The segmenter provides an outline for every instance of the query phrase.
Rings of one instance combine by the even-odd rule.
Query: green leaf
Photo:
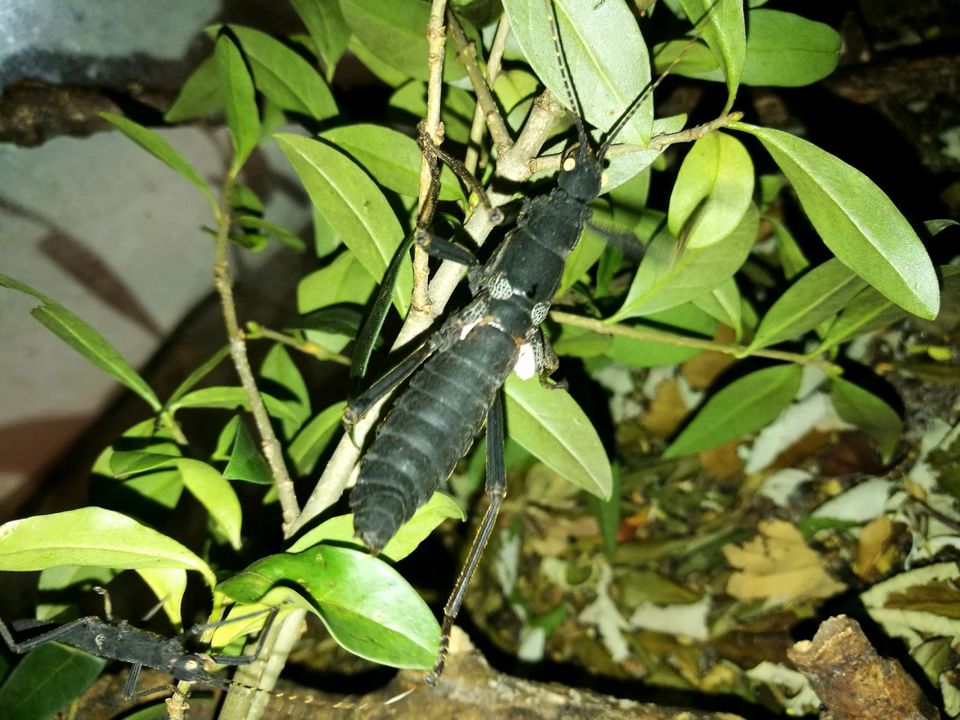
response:
[[[739,226],[752,203],[754,183],[754,169],[748,153],[740,141],[725,133],[713,132],[697,140],[682,163],[670,199],[668,215],[668,228],[675,237],[686,235],[685,246],[690,249],[705,247],[726,238]]]
[[[681,363],[699,354],[702,350],[654,340],[641,340],[618,335],[613,335],[609,346],[604,354],[612,359],[634,367],[661,367]],[[713,318],[691,304],[688,303],[646,315],[641,322],[632,323],[630,327],[640,330],[706,338],[712,338],[716,329],[716,323]]]
[[[555,0],[554,5],[565,56],[576,94],[587,122],[606,132],[650,82],[648,50],[633,15],[624,0],[607,0],[600,4],[569,0]],[[571,112],[579,114],[564,86],[560,66],[550,32],[545,3],[534,0],[504,0],[504,9],[515,37],[530,65],[547,88]],[[645,144],[652,136],[653,102],[649,97],[621,133],[619,140],[626,143]]]
[[[451,518],[464,520],[466,516],[463,510],[453,498],[439,491],[434,493],[428,501],[418,509],[410,520],[403,524],[394,536],[381,551],[380,556],[397,563],[414,551],[426,537],[430,535],[444,520]],[[330,542],[338,544],[348,543],[357,547],[360,551],[369,552],[356,538],[353,525],[353,513],[328,519],[299,538],[287,551],[291,553],[299,552],[322,542]]]
[[[546,464],[579,487],[604,500],[610,497],[612,482],[610,464],[602,444],[589,419],[565,390],[543,388],[537,378],[524,381],[512,375],[505,382],[507,427],[510,437]]]
[[[366,173],[343,154],[321,142],[295,135],[281,134],[274,137],[303,183],[314,205],[341,237],[364,267],[375,279],[382,277],[396,249],[404,239],[404,233],[386,199]],[[401,315],[405,315],[412,288],[412,272],[408,262],[402,269],[393,293],[393,301]]]
[[[215,468],[199,460],[181,459],[175,462],[186,488],[207,510],[211,518],[223,533],[236,551],[241,548],[241,535],[242,513],[239,500],[232,486]]]
[[[430,5],[419,0],[395,0],[385,3],[380,0],[341,0],[340,6],[347,24],[354,35],[367,50],[381,62],[417,80],[426,81],[428,77],[428,47],[426,35],[430,12]],[[456,59],[456,51],[448,41],[443,66],[443,78],[445,82],[452,82],[464,77],[466,73]]]
[[[235,43],[227,33],[221,30],[217,37],[215,52],[220,90],[224,105],[234,151],[234,155],[231,165],[231,174],[235,175],[244,164],[258,143],[260,135],[260,122],[253,83],[248,72],[244,59]]]
[[[235,219],[236,224],[245,229],[252,229],[261,231],[262,233],[270,236],[287,247],[298,252],[302,252],[306,250],[306,245],[303,240],[286,228],[257,216],[245,215],[241,215]]]
[[[797,337],[815,328],[822,322],[834,316],[865,287],[865,283],[839,260],[834,258],[807,272],[788,289],[774,304],[763,318],[749,349],[753,350]]]
[[[336,304],[351,303],[362,305],[366,304],[376,284],[372,276],[365,270],[363,265],[352,252],[346,250],[325,267],[306,275],[297,286],[297,306],[300,313],[305,314],[321,308]]]
[[[702,35],[720,67],[728,89],[728,97],[723,112],[728,112],[733,105],[745,66],[748,48],[742,0],[679,0],[689,20],[696,24],[704,22]],[[751,12],[751,30],[753,17]]]
[[[208,184],[177,150],[172,147],[162,136],[126,118],[108,112],[104,112],[99,115],[112,124],[125,135],[200,189],[210,204],[215,215],[219,212],[218,202]]]
[[[283,420],[284,435],[288,438],[292,437],[311,414],[309,392],[299,370],[284,347],[276,343],[267,353],[260,370],[260,375],[264,382],[260,386],[279,399],[296,419],[295,421]]]
[[[222,473],[225,479],[249,482],[256,484],[269,485],[273,483],[271,470],[242,418],[236,416],[229,422],[221,436],[229,445],[229,450],[226,456],[228,462]]]
[[[332,81],[336,66],[346,49],[350,36],[350,31],[343,16],[339,2],[327,0],[291,0],[292,5],[306,27],[315,46],[325,70],[326,79],[328,83]]]
[[[868,177],[813,144],[781,131],[736,122],[734,127],[757,137],[790,180],[809,219],[826,244],[841,261],[888,298],[913,314],[928,319],[936,318],[939,308],[939,287],[932,263],[916,233],[890,200]]]
[[[390,128],[369,124],[344,125],[324,131],[319,136],[330,142],[360,165],[381,185],[396,192],[412,197],[418,197],[421,159],[421,154],[416,142],[411,138]],[[463,200],[463,193],[452,171],[444,165],[441,171],[439,200]]]
[[[786,278],[790,280],[808,268],[810,264],[793,235],[785,225],[768,216],[764,216],[764,220],[771,225],[777,238],[779,262]]]
[[[408,583],[388,564],[363,552],[335,546],[317,545],[300,553],[267,556],[219,585],[218,591],[238,601],[249,603],[257,601],[278,584],[296,587],[307,594],[319,616],[337,642],[351,652],[374,662],[400,668],[431,669],[439,646],[440,629],[431,611]]]
[[[649,245],[641,265],[632,282],[622,307],[610,320],[616,322],[626,318],[645,315],[676,306],[705,295],[729,280],[745,261],[756,240],[759,224],[759,216],[754,205],[750,204],[736,227],[722,241],[699,247],[687,246],[678,253],[678,241],[667,233],[658,233]]]
[[[323,120],[338,115],[338,108],[327,84],[308,62],[296,52],[274,38],[260,31],[239,25],[225,25],[236,38],[249,65],[255,87],[269,100],[281,109],[305,115],[315,120]]]
[[[469,142],[470,130],[475,102],[473,95],[458,87],[445,88],[443,103],[441,107],[441,119],[444,125],[446,140],[464,144]],[[417,119],[424,117],[427,111],[425,82],[407,81],[395,91],[388,102],[389,107],[406,113]]]
[[[114,450],[110,458],[110,468],[116,478],[122,478],[174,465],[181,456],[180,454],[164,454],[139,450],[131,451],[124,451]]]
[[[173,392],[165,405],[169,406],[175,403],[181,398],[193,387],[219,365],[229,354],[230,350],[229,345],[225,345],[189,374]]]
[[[903,424],[899,416],[887,403],[861,387],[837,377],[832,377],[831,399],[835,409],[842,419],[862,429],[874,439],[885,463],[889,462],[903,429]]]
[[[46,720],[65,709],[91,686],[101,672],[107,661],[77,649],[56,643],[41,645],[26,656],[15,668],[0,690],[0,707],[6,717],[21,720]]]
[[[136,571],[150,588],[157,599],[162,602],[162,606],[165,613],[174,627],[179,630],[182,626],[181,608],[182,600],[186,590],[187,582],[186,570],[178,568],[141,568]]]
[[[249,400],[243,388],[232,386],[214,386],[196,390],[188,393],[169,405],[170,411],[174,413],[179,410],[185,408],[235,409],[239,408],[250,409]],[[268,413],[273,417],[284,421],[297,422],[298,418],[281,402],[267,393],[260,393]]]
[[[93,586],[105,586],[119,573],[113,569],[90,566],[60,566],[45,569],[40,573],[37,586],[39,600],[36,609],[36,619],[41,620],[51,620],[75,606],[65,600],[68,598],[75,598],[84,593],[92,592]]]
[[[161,404],[151,388],[122,356],[102,335],[71,312],[48,297],[28,286],[10,277],[0,274],[0,286],[9,288],[37,298],[43,303],[31,311],[32,316],[97,367],[106,372],[145,400],[155,412],[161,410]]]
[[[191,74],[183,84],[174,102],[164,116],[164,122],[171,124],[208,117],[223,111],[223,100],[220,94],[217,65],[213,55],[203,61]]]
[[[729,384],[710,398],[689,424],[663,454],[666,459],[679,457],[715,447],[748,434],[763,427],[776,418],[790,403],[798,390],[803,369],[796,365],[778,365],[751,373]]]
[[[740,82],[746,85],[792,87],[812,84],[829,75],[837,66],[841,41],[840,35],[829,26],[791,13],[772,10],[752,10],[749,15],[749,31],[746,44],[746,53]],[[693,46],[673,69],[674,73],[703,80],[722,81],[725,77],[716,59],[705,47]],[[656,56],[657,70],[663,70],[685,46],[686,41],[674,41],[658,47]]]
[[[705,312],[715,319],[733,329],[738,340],[742,337],[743,332],[742,313],[742,298],[736,283],[733,278],[728,278],[725,282],[708,293],[694,298],[691,302],[699,309]]]
[[[341,418],[347,402],[338,402],[324,410],[308,422],[300,431],[290,444],[288,448],[288,453],[298,474],[302,477],[308,475],[312,472],[317,461],[329,442],[340,426]]]
[[[120,513],[96,507],[88,507],[76,510],[15,520],[0,526],[0,570],[15,571],[34,571],[62,565],[90,565],[123,569],[156,568],[180,568],[200,572],[212,588],[217,580],[207,564],[178,542]]]

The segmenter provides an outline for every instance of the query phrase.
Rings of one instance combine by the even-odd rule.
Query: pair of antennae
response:
[[[637,111],[695,43],[703,32],[704,22],[712,12],[712,5],[694,25],[695,31],[683,48],[662,73],[654,80],[650,81],[626,109],[608,132],[596,155],[601,162],[616,138]],[[568,101],[574,110],[575,120],[580,148],[577,153],[585,153],[590,143],[582,120],[583,110],[574,86],[566,63],[556,10],[553,0],[544,0],[547,12],[547,18],[555,51],[558,58],[564,87]]]

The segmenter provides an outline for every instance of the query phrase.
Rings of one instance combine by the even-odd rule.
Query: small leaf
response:
[[[733,329],[737,340],[741,338],[743,333],[742,312],[742,298],[736,283],[733,278],[729,278],[723,284],[706,294],[693,298],[692,302],[695,306],[720,322]]]
[[[373,277],[365,270],[363,265],[351,251],[345,250],[327,266],[311,273],[302,278],[297,287],[297,305],[299,313],[306,314],[321,308],[336,304],[348,303],[366,305],[376,284]]]
[[[426,34],[431,6],[418,0],[395,0],[385,3],[380,0],[341,0],[340,6],[347,24],[354,35],[370,53],[383,63],[413,78],[424,81],[428,78],[428,48]],[[456,59],[456,51],[448,41],[443,66],[443,78],[445,82],[452,82],[464,77],[465,72]]]
[[[10,288],[39,299],[43,304],[33,309],[31,313],[37,320],[93,364],[106,372],[145,400],[155,412],[161,409],[160,403],[152,389],[111,344],[98,332],[74,314],[45,295],[10,277],[0,274],[0,286]]]
[[[153,568],[180,568],[200,572],[211,587],[215,585],[215,576],[206,563],[178,542],[120,513],[97,507],[86,508],[10,521],[0,527],[0,570],[17,571],[34,571],[62,565],[88,565],[126,569]]]
[[[689,424],[663,454],[666,459],[679,457],[715,447],[724,443],[741,437],[761,428],[776,418],[782,410],[788,406],[799,388],[802,372],[801,366],[793,365],[778,365],[751,373],[729,384],[710,398]]]
[[[223,111],[223,101],[219,88],[218,72],[215,57],[210,56],[197,66],[181,87],[176,99],[164,116],[164,122],[171,124],[208,117]]]
[[[219,212],[218,202],[208,184],[177,150],[172,147],[162,136],[126,118],[107,112],[99,114],[128,137],[201,190],[210,204],[215,215]]]
[[[626,109],[644,90],[650,81],[648,51],[635,18],[623,0],[609,0],[600,4],[569,0],[555,0],[554,5],[566,62],[583,115],[587,122],[603,131],[608,131]],[[513,33],[529,64],[552,94],[573,113],[580,114],[565,88],[546,13],[548,9],[543,2],[524,0],[505,0],[503,5]],[[645,144],[652,136],[653,102],[649,97],[621,133],[619,140],[626,143]],[[615,41],[610,33],[616,31]]]
[[[253,75],[253,83],[260,92],[278,108],[305,115],[317,121],[336,116],[338,111],[335,101],[326,83],[308,62],[296,52],[271,36],[257,30],[239,25],[225,25],[236,38]]]
[[[163,454],[138,450],[134,451],[124,451],[114,450],[110,458],[110,467],[115,477],[122,478],[174,465],[181,456],[180,454]]]
[[[314,605],[314,609],[336,641],[349,651],[374,662],[401,668],[427,669],[432,668],[439,645],[440,629],[431,611],[408,583],[388,564],[365,553],[346,548],[323,545],[317,545],[300,553],[272,555],[258,561],[240,573],[220,584],[218,591],[238,601],[252,603],[263,597],[271,588],[281,584],[301,588]]]
[[[230,445],[227,464],[223,471],[223,477],[228,480],[236,480],[269,486],[273,483],[271,470],[242,418],[238,416],[232,419],[225,430],[232,429],[233,436],[230,441]]]
[[[679,0],[690,22],[697,24],[704,22],[703,37],[718,63],[727,86],[729,96],[722,112],[728,112],[733,105],[745,66],[748,48],[743,6],[742,0]],[[751,31],[753,17],[751,12]]]
[[[291,3],[305,25],[316,48],[324,67],[327,82],[332,81],[336,66],[346,49],[350,36],[350,31],[343,16],[339,2],[331,2],[327,0],[291,0]]]
[[[700,349],[686,347],[666,341],[644,340],[613,334],[610,346],[604,353],[607,357],[634,367],[661,367],[682,363],[700,353]],[[690,303],[648,314],[642,321],[629,324],[635,330],[708,338],[712,337],[716,330],[716,323],[710,316]]]
[[[576,402],[564,390],[543,388],[537,378],[525,381],[511,375],[505,383],[507,426],[509,436],[545,463],[579,487],[602,499],[610,498],[612,478],[609,460],[594,427]]]
[[[77,649],[56,643],[50,643],[39,647],[28,654],[16,667],[0,689],[0,707],[6,717],[21,720],[46,720],[65,709],[91,686],[101,672],[107,661]]]
[[[239,408],[250,409],[249,400],[243,388],[232,386],[215,386],[199,389],[188,393],[169,406],[171,413],[186,408],[234,409]],[[282,402],[271,396],[261,392],[261,397],[268,412],[272,417],[289,422],[298,422],[297,417]]]
[[[288,453],[298,474],[302,477],[311,473],[318,459],[335,433],[340,427],[340,422],[347,402],[338,402],[324,410],[308,422],[300,431],[290,444],[288,448]]]
[[[258,143],[260,134],[260,122],[253,84],[240,51],[229,35],[222,30],[217,38],[215,52],[221,96],[223,100],[234,151],[231,173],[235,175],[245,162]]]
[[[356,124],[332,128],[321,133],[320,137],[330,142],[357,162],[382,186],[411,197],[417,197],[419,192],[421,154],[416,142],[411,138],[390,128],[369,124]],[[444,165],[441,170],[439,200],[463,200],[463,193],[452,171]]]
[[[404,233],[386,199],[366,173],[343,154],[321,142],[295,135],[281,134],[274,137],[303,183],[314,205],[341,237],[364,267],[375,279],[382,277],[394,253],[404,238]],[[405,315],[412,288],[412,271],[407,263],[402,269],[393,293],[393,301],[401,315]]]
[[[171,395],[166,404],[168,406],[175,404],[181,398],[193,387],[217,367],[229,354],[230,350],[229,345],[225,345],[217,351],[209,358],[189,374],[187,378],[177,387]]]
[[[706,294],[728,281],[743,264],[756,240],[759,224],[759,217],[755,207],[751,203],[738,224],[729,235],[718,242],[701,247],[690,246],[678,251],[677,240],[667,233],[658,233],[649,245],[641,265],[632,282],[622,307],[610,320],[616,322],[627,318],[646,315],[677,306]]]
[[[803,335],[839,312],[856,295],[865,287],[865,283],[839,260],[834,258],[807,272],[786,291],[774,304],[763,318],[750,347],[751,351]]]
[[[245,229],[250,229],[259,230],[268,235],[287,247],[298,252],[302,252],[306,250],[306,245],[303,240],[286,228],[282,226],[264,219],[260,217],[248,215],[240,215],[236,220],[237,225]]]
[[[733,127],[756,136],[770,153],[792,184],[809,219],[826,244],[842,262],[891,300],[915,315],[928,319],[936,318],[939,308],[939,287],[932,263],[916,233],[890,200],[869,178],[837,158],[812,144],[782,131],[736,123]]]
[[[668,228],[675,237],[681,237],[681,233],[686,232],[685,246],[690,249],[705,247],[729,236],[742,221],[751,203],[754,185],[754,168],[745,147],[736,139],[724,133],[713,132],[697,140],[682,163],[671,195],[668,214]]]
[[[241,546],[241,535],[242,512],[239,501],[232,486],[215,468],[201,461],[190,459],[181,459],[175,462],[186,488],[207,510],[211,518],[224,534],[234,549],[239,550]]]
[[[831,400],[837,412],[842,419],[862,429],[874,439],[885,463],[889,462],[903,429],[903,424],[897,413],[885,402],[866,390],[841,378],[832,377]]]
[[[282,402],[297,420],[293,421],[284,420],[283,425],[284,435],[288,438],[293,436],[311,414],[309,395],[306,385],[300,372],[284,347],[276,343],[267,353],[260,370],[260,375],[264,381],[261,386]]]
[[[451,518],[465,520],[465,513],[455,500],[439,491],[433,494],[426,504],[417,509],[413,517],[403,525],[380,552],[381,556],[393,562],[397,562],[410,555],[444,520]],[[321,542],[346,543],[354,545],[361,551],[369,552],[356,537],[353,525],[353,513],[330,518],[298,539],[287,551],[291,553],[300,552]]]

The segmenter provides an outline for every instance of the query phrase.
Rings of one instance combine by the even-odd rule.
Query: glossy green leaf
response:
[[[0,570],[17,571],[34,571],[61,565],[91,565],[124,569],[153,568],[180,568],[200,572],[211,587],[216,583],[215,576],[206,563],[178,542],[120,513],[97,507],[86,508],[10,521],[0,527]]]
[[[219,209],[217,200],[208,184],[180,153],[169,144],[161,135],[126,118],[104,111],[101,116],[113,125],[125,135],[197,187],[204,194],[216,215]]]
[[[296,419],[295,421],[283,420],[284,435],[288,438],[292,437],[311,414],[309,392],[299,370],[287,351],[281,344],[275,344],[268,352],[260,369],[261,387],[282,402]]]
[[[803,368],[797,365],[778,365],[753,372],[733,382],[712,396],[664,453],[663,458],[675,458],[709,449],[746,435],[765,426],[773,420],[789,405],[799,388]]]
[[[247,27],[232,24],[227,26],[238,41],[252,73],[254,86],[269,100],[281,109],[305,115],[315,120],[321,120],[336,116],[338,111],[335,101],[325,81],[307,61],[296,52],[266,33]]]
[[[790,280],[808,268],[810,264],[804,253],[788,228],[773,218],[764,215],[764,220],[772,226],[776,237],[779,261],[785,277]]]
[[[308,422],[300,431],[289,445],[287,452],[298,474],[302,477],[310,474],[313,470],[317,461],[329,442],[340,427],[343,411],[346,406],[346,402],[338,402],[322,411]]]
[[[538,378],[524,381],[512,375],[505,384],[507,429],[510,437],[546,464],[579,487],[596,496],[605,499],[610,496],[612,481],[609,460],[595,429],[578,405],[565,390],[543,388]]]
[[[595,265],[604,251],[607,247],[606,239],[589,227],[586,227],[574,249],[567,258],[560,286],[557,293],[558,296],[563,294],[586,274],[590,268]]]
[[[841,418],[863,430],[875,440],[885,463],[890,461],[903,430],[903,424],[897,413],[885,402],[866,390],[839,377],[831,377],[831,399],[835,409]]]
[[[264,485],[271,485],[273,481],[271,472],[258,444],[254,439],[242,418],[234,417],[225,429],[223,434],[229,443],[229,449],[226,456],[227,464],[222,473],[224,478],[228,480],[236,480]]]
[[[306,251],[306,245],[303,240],[286,228],[257,216],[241,215],[234,220],[238,226],[248,230],[256,230],[265,235],[272,237],[277,241],[289,248],[298,252]]]
[[[279,584],[301,588],[314,605],[314,609],[338,643],[351,652],[369,660],[394,667],[424,669],[432,668],[438,648],[440,629],[431,611],[409,584],[387,563],[357,550],[325,545],[317,545],[300,553],[272,555],[255,563],[240,573],[220,584],[218,591],[240,602],[254,603]]]
[[[200,381],[216,368],[223,360],[229,356],[230,350],[229,345],[225,345],[217,351],[189,374],[173,392],[167,402],[167,406],[174,404],[188,392]]]
[[[752,203],[754,183],[754,169],[748,153],[740,141],[723,132],[713,132],[697,140],[682,163],[670,198],[667,228],[676,237],[685,236],[684,247],[691,249],[702,248],[726,238],[740,225]]]
[[[581,2],[577,0],[554,0],[554,6],[567,66],[586,122],[606,132],[650,82],[648,51],[636,21],[625,0],[607,0],[601,4]],[[523,0],[505,0],[503,4],[513,33],[529,64],[552,94],[573,113],[579,114],[564,86],[560,66],[549,28],[546,4],[542,2]],[[652,135],[653,105],[649,99],[636,113],[618,138],[621,142],[645,144]]]
[[[430,5],[420,0],[395,0],[385,3],[380,0],[341,0],[340,5],[344,18],[351,31],[367,50],[381,62],[417,80],[426,81],[428,74],[428,48],[426,36],[430,12]],[[456,53],[452,42],[447,42],[443,69],[444,82],[452,82],[464,77],[465,72],[456,59]]]
[[[223,533],[234,549],[239,550],[241,542],[242,513],[238,497],[232,486],[215,468],[199,460],[187,459],[179,459],[176,464],[186,488],[207,510],[211,518]]]
[[[693,298],[691,302],[697,307],[722,323],[733,329],[738,340],[742,337],[743,332],[742,313],[742,298],[734,278],[728,278],[724,283],[701,296]]]
[[[705,295],[730,279],[745,261],[756,240],[759,224],[759,217],[755,207],[750,203],[738,224],[722,241],[702,246],[689,246],[680,250],[676,239],[667,233],[657,234],[648,247],[642,263],[632,282],[622,307],[610,320],[615,321],[648,314],[676,306]]]
[[[890,200],[869,178],[832,155],[806,141],[781,131],[738,123],[734,127],[757,137],[790,180],[809,219],[826,244],[842,262],[891,300],[915,315],[929,319],[935,318],[939,309],[939,287],[932,263],[916,233]]]
[[[181,606],[183,597],[186,591],[187,581],[187,575],[185,570],[178,568],[141,568],[136,571],[150,588],[154,595],[161,603],[164,611],[174,628],[178,629],[182,628]]]
[[[297,287],[297,306],[300,313],[305,314],[321,308],[336,304],[347,303],[366,305],[376,284],[372,276],[365,269],[363,265],[352,252],[346,250],[328,265],[303,277]]]
[[[417,197],[419,192],[420,165],[422,156],[415,140],[390,128],[371,124],[356,124],[332,128],[321,133],[320,137],[329,141],[347,154],[361,166],[382,186],[411,197]],[[450,169],[443,165],[440,180],[440,200],[463,200],[463,194],[456,178]]]
[[[455,87],[445,88],[443,103],[441,107],[441,119],[444,125],[446,140],[466,145],[469,140],[470,130],[475,102],[473,95],[462,89]],[[418,81],[409,81],[400,85],[388,102],[390,108],[404,112],[416,119],[414,123],[426,115],[426,84]]]
[[[130,451],[123,451],[115,450],[110,457],[110,468],[116,478],[122,478],[166,467],[173,467],[182,454],[165,454],[138,450]]]
[[[417,510],[412,518],[401,526],[397,532],[382,550],[379,555],[395,563],[412,553],[444,520],[451,518],[462,520],[466,517],[464,511],[452,497],[438,491],[422,506]],[[362,551],[367,551],[356,537],[353,525],[353,513],[328,519],[299,538],[287,551],[291,553],[300,552],[321,542],[346,543],[354,544]]]
[[[751,350],[771,345],[803,335],[839,312],[865,287],[865,283],[839,260],[834,258],[816,267],[799,278],[774,304],[763,318],[750,346]]]
[[[219,88],[218,72],[215,57],[211,55],[197,66],[181,87],[174,102],[164,116],[164,121],[171,124],[208,117],[223,111],[223,101]]]
[[[314,205],[337,232],[370,274],[377,279],[382,277],[396,249],[404,239],[404,233],[386,199],[366,173],[343,154],[321,142],[295,135],[281,134],[276,136],[276,140],[303,183]],[[412,288],[412,271],[409,264],[404,264],[393,292],[393,300],[401,315],[405,315]]]
[[[243,388],[234,386],[216,386],[199,389],[188,393],[169,406],[172,413],[184,408],[236,409],[237,408],[250,409],[249,400]],[[267,411],[273,417],[284,421],[297,422],[297,418],[283,403],[271,396],[261,392],[261,396]]]
[[[46,720],[66,708],[92,685],[106,664],[106,660],[65,645],[51,643],[39,647],[27,655],[16,667],[0,689],[0,705],[4,717],[19,720]]]
[[[234,155],[231,166],[231,171],[234,175],[244,164],[258,143],[260,135],[260,121],[253,83],[239,49],[229,35],[222,31],[217,36],[215,52],[220,90],[224,105],[234,151]]]
[[[818,81],[829,75],[837,66],[841,40],[840,35],[829,26],[791,13],[773,10],[752,10],[749,16],[749,27],[741,83],[747,85],[792,87],[808,85]],[[705,47],[698,45],[690,49],[673,69],[676,74],[706,80],[723,81],[724,77],[717,60]],[[657,67],[661,70],[682,51],[686,41],[674,41],[659,47],[656,57]]]
[[[0,274],[0,286],[21,292],[39,299],[43,304],[33,309],[31,315],[93,364],[107,373],[134,392],[147,402],[154,411],[160,411],[161,405],[152,389],[114,347],[98,332],[77,316],[45,295],[10,277]]]
[[[73,605],[65,600],[68,598],[77,598],[86,593],[93,592],[92,587],[97,586],[105,587],[119,572],[110,568],[91,566],[58,566],[48,568],[40,572],[37,584],[38,598],[35,617],[39,620],[50,620],[69,610]]]
[[[681,363],[699,354],[701,350],[655,340],[642,340],[614,334],[604,354],[614,360],[635,367],[662,367]],[[699,336],[705,339],[712,338],[716,330],[716,321],[706,313],[689,303],[648,314],[638,322],[631,323],[629,326],[641,331],[649,331],[687,336]]]
[[[722,71],[722,75],[726,82],[728,97],[723,112],[728,112],[733,105],[745,66],[748,44],[742,0],[680,0],[680,3],[691,22],[702,28],[702,35]],[[751,29],[753,19],[751,13]]]
[[[315,46],[325,70],[326,79],[328,83],[332,81],[336,66],[346,49],[350,36],[350,31],[341,11],[339,2],[328,0],[291,0],[292,5],[306,27]]]

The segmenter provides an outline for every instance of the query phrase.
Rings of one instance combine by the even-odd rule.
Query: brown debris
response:
[[[881,658],[869,642],[856,621],[841,615],[827,619],[822,623],[812,641],[799,641],[788,652],[788,656],[800,671],[805,674],[833,720],[875,720],[881,718],[896,718],[900,720],[932,720],[941,716],[923,695],[914,681],[895,660]]]

